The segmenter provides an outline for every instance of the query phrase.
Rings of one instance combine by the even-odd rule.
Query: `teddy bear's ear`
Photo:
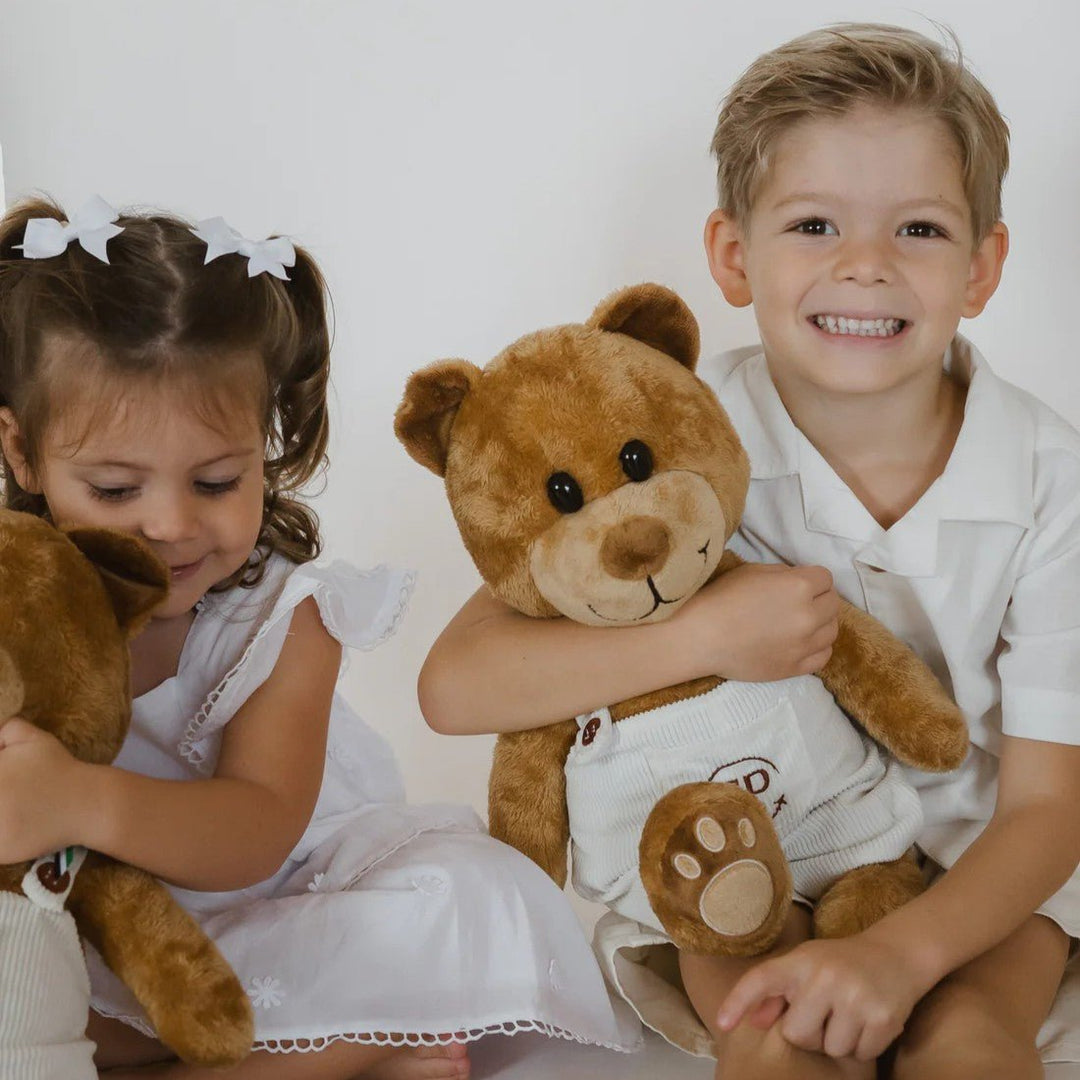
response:
[[[459,407],[479,379],[482,371],[475,365],[463,360],[443,360],[412,374],[407,383],[402,401],[396,412],[394,426],[396,435],[412,458],[441,477],[445,471],[451,428]]]
[[[131,637],[139,631],[148,619],[152,611],[168,594],[170,579],[169,568],[140,541],[132,536],[98,528],[75,528],[64,531],[68,539],[82,552],[98,571],[111,601],[121,630]]]
[[[630,336],[669,355],[691,370],[695,368],[698,358],[700,342],[698,323],[687,305],[675,292],[661,285],[647,283],[618,290],[600,303],[586,323],[589,327]]]

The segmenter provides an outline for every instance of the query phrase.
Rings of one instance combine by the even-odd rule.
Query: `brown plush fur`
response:
[[[413,458],[446,479],[447,495],[465,543],[490,590],[503,601],[530,616],[568,616],[592,624],[624,625],[667,618],[706,581],[740,564],[724,547],[739,523],[749,483],[749,465],[736,433],[710,389],[693,374],[699,342],[696,320],[676,294],[655,284],[618,291],[600,304],[587,322],[538,331],[512,344],[482,370],[464,361],[444,361],[411,376],[395,421],[397,435]],[[677,944],[697,951],[748,954],[765,949],[778,932],[790,895],[790,876],[772,826],[755,799],[723,784],[686,785],[660,800],[643,833],[641,874],[654,909]],[[967,751],[967,730],[962,715],[926,666],[872,618],[845,604],[832,658],[821,675],[841,706],[902,761],[929,770],[955,769]],[[491,832],[528,854],[560,884],[565,881],[568,832],[563,765],[576,736],[576,723],[570,722],[499,738],[490,783]],[[702,920],[710,902],[701,888],[723,875],[691,880],[672,873],[672,859],[688,844],[707,803],[724,835],[739,836],[738,821],[752,821],[757,863],[768,870],[776,903],[753,932],[727,936],[710,931]],[[830,933],[867,923],[912,894],[913,880],[907,863],[848,876],[824,904],[823,929]],[[717,676],[657,691],[611,707],[615,721],[710,690],[721,681]],[[569,473],[582,491],[581,509],[561,513],[547,496],[548,477]],[[647,480],[631,480],[620,461],[620,450],[634,439],[648,444],[654,472]],[[736,863],[734,841],[709,864]],[[753,894],[757,871],[747,871],[741,879]],[[740,906],[725,884],[728,902]]]
[[[55,735],[73,755],[88,762],[109,763],[119,751],[130,721],[129,638],[141,628],[168,591],[169,571],[135,538],[98,529],[77,529],[64,534],[37,517],[0,509],[0,721],[16,714]],[[82,933],[141,1002],[163,1041],[187,1061],[210,1067],[239,1063],[251,1048],[253,1023],[249,998],[216,948],[157,880],[144,872],[91,852],[75,879],[68,907]],[[19,892],[30,862],[0,867],[0,890]]]

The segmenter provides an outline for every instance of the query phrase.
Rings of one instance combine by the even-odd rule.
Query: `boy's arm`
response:
[[[303,833],[315,805],[322,779],[330,707],[342,651],[323,626],[313,599],[298,605],[275,668],[226,726],[215,776],[205,780],[158,780],[110,766],[89,765],[75,760],[55,738],[17,720],[0,729],[0,862],[17,861],[78,843],[136,866],[177,885],[198,890],[226,891],[251,885],[275,873]]]
[[[435,642],[420,673],[418,689],[421,710],[432,729],[447,734],[506,732],[541,726],[667,686],[710,675],[753,681],[780,679],[818,670],[829,658],[839,606],[830,573],[822,567],[791,567],[774,564],[748,564],[722,575],[704,587],[667,621],[622,628],[589,627],[563,618],[543,619],[526,617],[496,599],[483,587],[460,610]]]

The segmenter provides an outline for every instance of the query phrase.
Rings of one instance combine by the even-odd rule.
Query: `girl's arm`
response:
[[[275,873],[295,845],[310,819],[321,786],[331,701],[339,669],[341,647],[324,629],[315,601],[309,598],[295,609],[287,637],[274,670],[226,726],[216,773],[207,780],[165,781],[110,767],[77,762],[53,737],[19,721],[0,729],[0,862],[34,857],[68,844],[80,844],[140,867],[180,887],[221,892],[249,886]]]
[[[724,574],[698,592],[672,618],[659,623],[613,628],[585,626],[563,618],[546,619],[525,617],[481,588],[452,619],[432,647],[419,676],[418,691],[421,710],[432,729],[448,735],[514,731],[540,726],[658,689],[708,675],[754,681],[784,678],[817,670],[829,659],[839,604],[829,571],[820,567],[791,567],[774,564],[749,564]]]
[[[996,811],[984,831],[955,864],[928,891],[857,936],[843,941],[815,941],[757,967],[736,985],[721,1010],[721,1025],[730,1030],[746,1015],[776,1019],[780,1000],[788,1003],[781,1030],[795,1045],[843,1056],[858,1048],[860,1058],[875,1058],[899,1032],[916,1002],[945,976],[1004,940],[1069,879],[1080,861],[1080,747],[1005,736],[1003,740]],[[827,1035],[834,1025],[853,1040],[830,1046]]]

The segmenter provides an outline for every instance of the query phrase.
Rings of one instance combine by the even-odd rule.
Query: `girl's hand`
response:
[[[54,736],[19,718],[12,718],[0,727],[0,863],[14,863],[43,856],[78,841],[75,822],[78,814],[76,780],[80,764]]]
[[[837,1058],[853,1056],[862,1061],[875,1060],[899,1036],[910,1013],[929,987],[914,968],[907,952],[865,933],[846,939],[809,941],[778,958],[765,961],[745,974],[731,991],[718,1012],[718,1025],[728,1032],[744,1020],[764,1030],[779,1020],[784,1040],[799,1048]]]
[[[686,647],[705,652],[698,666],[706,673],[743,681],[771,681],[816,672],[828,661],[838,630],[839,598],[828,570],[818,566],[793,567],[780,564],[755,564],[747,563],[723,574],[688,601],[678,618],[687,619],[694,631]]]

